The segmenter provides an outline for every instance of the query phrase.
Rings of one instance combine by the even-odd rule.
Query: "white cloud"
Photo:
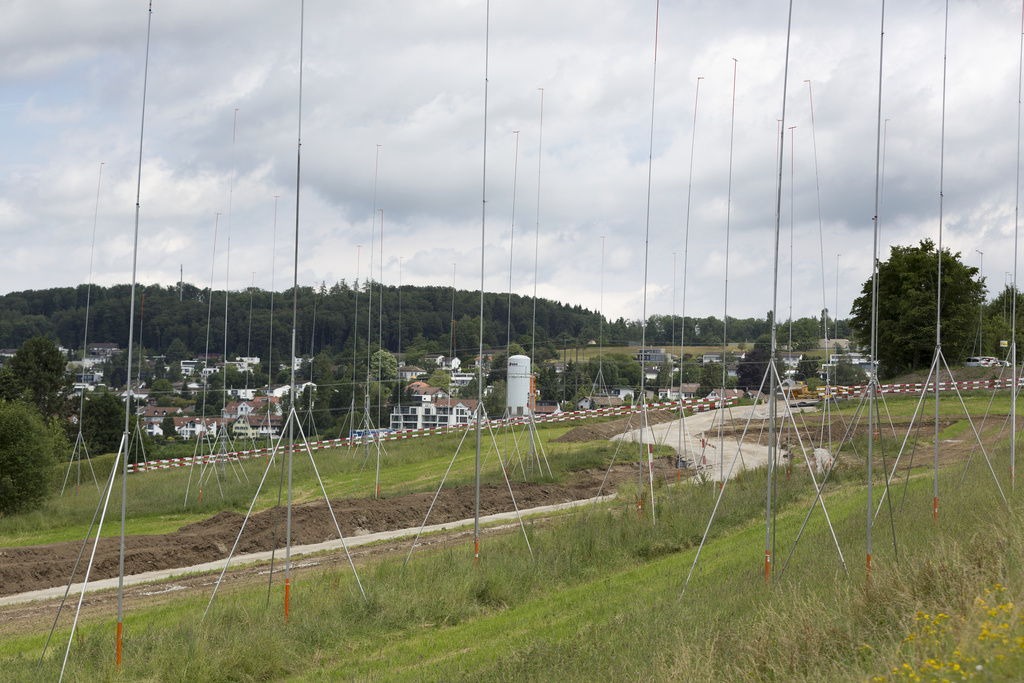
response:
[[[533,293],[534,236],[539,222],[538,294],[597,309],[601,302],[600,235],[606,235],[604,307],[609,317],[639,318],[643,307],[644,235],[650,225],[647,313],[668,313],[672,305],[672,253],[676,253],[677,311],[681,310],[687,197],[691,197],[686,293],[688,315],[722,315],[726,216],[729,208],[729,314],[762,317],[771,305],[778,137],[788,2],[668,3],[661,8],[649,224],[647,190],[655,3],[534,1],[492,5],[488,89],[486,287],[507,289],[515,135],[519,129],[513,289]],[[400,255],[405,283],[447,285],[455,261],[460,289],[479,287],[484,68],[484,4],[451,1],[336,4],[306,2],[300,281],[356,279],[357,244],[364,279],[375,234],[374,171],[378,143],[377,207],[385,210],[385,281],[396,282]],[[272,260],[278,288],[290,283],[298,112],[298,7],[274,2],[166,3],[154,2],[140,222],[139,279],[172,283],[183,264],[186,279],[204,286],[210,279],[214,214],[230,204],[232,287],[269,286]],[[130,276],[146,20],[145,4],[8,2],[0,35],[0,122],[10,134],[0,156],[0,232],[10,246],[0,258],[0,289],[6,291],[85,282],[99,162],[106,162],[97,231],[96,281],[125,282]],[[795,4],[788,88],[786,154],[783,176],[779,312],[789,310],[789,224],[794,220],[794,314],[814,315],[822,306],[822,251],[827,305],[834,308],[836,253],[840,258],[840,311],[844,313],[869,272],[874,190],[880,17],[874,5]],[[986,274],[1012,270],[1019,8],[1002,2],[952,2],[947,67],[944,196],[944,240],[970,260],[984,250]],[[888,8],[882,109],[887,125],[882,241],[906,244],[937,236],[943,51],[941,7],[918,2]],[[728,176],[734,57],[737,75],[731,195]],[[691,188],[689,171],[697,76],[701,76]],[[540,87],[544,89],[543,157],[538,158]],[[222,286],[226,257],[219,243],[214,284]],[[276,251],[272,249],[274,195],[279,195]],[[809,92],[805,79],[813,81],[814,137],[812,145]],[[791,207],[789,150],[796,156]],[[819,186],[823,248],[818,234]]]

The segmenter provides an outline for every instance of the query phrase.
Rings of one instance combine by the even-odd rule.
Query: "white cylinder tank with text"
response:
[[[529,357],[522,355],[515,355],[508,358],[507,365],[507,396],[506,401],[507,411],[510,416],[521,416],[530,414],[531,366],[531,361]]]

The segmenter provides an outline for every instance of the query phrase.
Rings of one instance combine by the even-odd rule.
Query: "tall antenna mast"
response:
[[[508,296],[507,329],[506,359],[510,354],[511,330],[512,288],[514,264],[513,258],[514,254],[514,235],[517,181],[518,161],[518,151],[520,130],[513,131],[515,137],[515,147],[512,204],[510,231],[509,254],[509,287]]]
[[[480,478],[481,452],[481,433],[483,406],[483,365],[482,361],[483,343],[484,289],[486,233],[486,160],[488,89],[489,81],[489,0],[486,4],[485,31],[485,72],[482,163],[481,242],[480,301],[479,336],[479,359],[477,364],[478,378],[478,398],[475,431],[476,440],[475,461],[475,497],[474,520],[474,564],[478,565],[479,559]]]
[[[651,191],[653,171],[653,146],[656,96],[657,56],[660,2],[656,2],[654,46],[652,73],[652,90],[649,147],[649,156],[645,224],[643,297],[641,327],[641,358],[646,358],[647,296],[650,224]],[[652,521],[655,515],[654,500],[653,461],[652,450],[643,443],[643,436],[647,428],[646,393],[646,371],[641,361],[640,394],[639,400],[641,408],[641,450],[646,448],[647,452],[650,485]],[[643,469],[641,465],[638,469],[638,512],[642,511],[642,491]]]
[[[153,0],[150,0],[150,15],[145,30],[145,63],[142,79],[142,114],[138,134],[138,173],[135,185],[135,234],[131,260],[131,302],[128,308],[128,368],[131,369],[132,353],[132,341],[135,337],[135,276],[138,270],[138,217],[141,205],[142,191],[142,141],[145,131],[145,91],[150,79],[150,35],[153,24]],[[125,430],[121,440],[121,446],[125,456],[121,463],[121,551],[118,558],[118,624],[117,667],[121,668],[121,635],[124,610],[125,556],[125,518],[128,502],[128,428],[132,421],[127,407],[131,399],[131,379],[128,379],[128,394],[125,398]],[[100,534],[97,530],[96,534],[97,540]],[[63,669],[59,673],[63,678]],[[92,544],[94,549],[99,544]]]
[[[766,513],[765,580],[767,585],[770,581],[770,564],[774,546],[774,535],[772,531],[773,508],[772,495],[772,477],[776,472],[776,466],[778,444],[775,428],[777,395],[775,359],[777,354],[777,314],[779,244],[781,221],[782,183],[784,163],[784,143],[786,112],[786,93],[788,86],[788,74],[792,19],[792,0],[790,0],[787,19],[787,33],[781,115],[779,131],[780,136],[778,161],[779,165],[777,180],[774,244],[774,264],[771,333],[771,350],[768,364],[770,377],[769,418],[769,474],[767,478]]]
[[[297,143],[295,236],[293,268],[293,320],[291,342],[290,371],[290,387],[289,394],[292,417],[297,415],[295,410],[296,400],[295,367],[296,350],[297,298],[298,289],[297,280],[300,204],[302,100],[304,31],[304,0],[300,1],[300,41],[299,64]],[[293,491],[292,493],[294,449],[294,419],[289,419],[288,482],[286,536],[285,599],[284,609],[286,622],[289,614],[291,529]]]
[[[1010,474],[1012,491],[1014,486],[1015,471],[1016,419],[1017,375],[1016,358],[1017,284],[1017,266],[1020,194],[1021,136],[1021,118],[1022,86],[1024,82],[1024,7],[1022,7],[1021,39],[1019,53],[1018,96],[1017,129],[1017,149],[1015,179],[1015,219],[1014,224],[1013,295],[1011,329],[1011,376],[1013,389],[1011,393],[1011,432],[1010,451],[1011,461]]]
[[[936,309],[936,344],[935,349],[936,359],[942,356],[941,343],[942,264],[943,256],[943,213],[944,167],[945,119],[948,30],[948,12],[949,4],[946,0],[945,5],[943,70],[940,146],[939,212],[937,294]],[[939,373],[940,367],[936,360],[935,389],[935,428],[933,491],[933,520],[937,521],[938,507],[938,458],[940,426],[939,421]]]
[[[875,409],[877,397],[877,391],[878,285],[879,222],[881,171],[882,96],[882,81],[884,57],[884,32],[885,0],[882,0],[881,9],[879,66],[878,97],[878,108],[876,129],[876,171],[872,266],[872,307],[870,359],[868,429],[867,500],[866,550],[866,578],[870,581],[872,550],[872,523],[873,483],[871,474],[873,465],[874,441],[870,436],[874,433]]]
[[[538,147],[538,170],[536,212],[535,251],[532,327],[531,342],[531,364],[536,362],[536,320],[537,298],[537,287],[539,256],[539,230],[541,183],[541,172],[543,148],[543,124],[544,102],[544,88],[537,88],[540,93],[540,117]]]
[[[94,215],[94,220],[90,253],[89,276],[88,280],[86,308],[84,321],[83,344],[83,358],[82,367],[84,375],[86,366],[84,361],[88,355],[88,333],[95,240],[103,167],[105,162],[101,162],[99,167]],[[78,494],[80,481],[81,461],[80,449],[84,451],[98,490],[99,486],[84,440],[83,429],[85,390],[84,385],[81,391],[78,418],[78,433],[67,473],[63,484],[66,486],[71,467],[77,457],[78,466],[76,476],[76,497]],[[63,494],[64,486],[61,492]]]

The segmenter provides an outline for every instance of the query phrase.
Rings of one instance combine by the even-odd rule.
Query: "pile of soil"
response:
[[[597,424],[581,424],[560,437],[550,441],[558,443],[572,443],[601,440],[608,440],[612,437],[620,435],[626,431],[640,428],[640,417],[638,413],[629,417]],[[663,410],[652,410],[647,412],[647,424],[660,424],[674,420],[679,416],[675,412]]]
[[[125,575],[179,568],[227,558],[242,526],[244,514],[226,511],[166,535],[136,535],[125,537]],[[0,596],[66,585],[82,546],[80,541],[0,549]],[[435,492],[429,492],[377,499],[335,499],[330,505],[345,537],[391,530],[417,527],[422,524]],[[591,469],[575,472],[560,484],[511,482],[519,510],[589,498],[598,494],[605,470]],[[292,545],[305,545],[338,539],[337,530],[323,500],[292,506]],[[276,547],[283,548],[285,543],[285,511],[272,508],[251,516],[239,541],[235,555],[271,550],[277,526]],[[466,486],[441,490],[427,524],[443,524],[474,517],[474,487]],[[117,538],[102,538],[98,546],[90,580],[117,577],[119,562],[119,542]],[[481,516],[514,510],[513,501],[505,485],[481,486]],[[618,482],[636,477],[637,463],[614,465],[602,494],[614,493]],[[94,544],[90,541],[74,581],[84,581],[85,565]]]

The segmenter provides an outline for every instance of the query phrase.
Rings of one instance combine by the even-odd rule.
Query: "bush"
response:
[[[67,452],[67,441],[62,431],[56,427],[46,425],[36,409],[22,400],[10,401],[0,401],[0,515],[9,515],[36,507],[53,492],[58,474],[58,452]]]

